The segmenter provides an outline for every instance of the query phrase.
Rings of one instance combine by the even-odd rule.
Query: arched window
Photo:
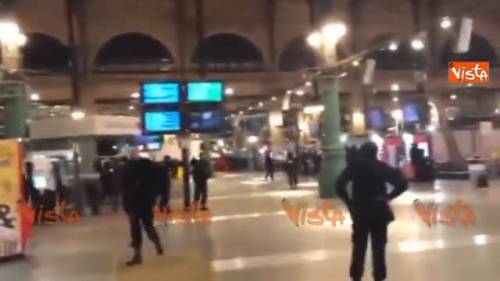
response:
[[[295,39],[288,43],[281,55],[279,59],[279,69],[282,71],[297,71],[306,68],[313,67],[317,65],[317,57],[314,49],[311,48],[304,37],[300,37]]]
[[[61,72],[67,71],[69,68],[71,55],[69,48],[56,38],[42,33],[31,33],[27,35],[28,40],[25,46],[21,50],[21,54],[23,58],[23,68],[28,71],[38,71]]]
[[[390,70],[417,69],[421,68],[425,62],[422,52],[416,51],[412,49],[409,42],[405,41],[390,40],[390,38],[396,37],[392,34],[385,34],[375,38],[369,46],[382,46],[370,55],[370,57],[377,61],[377,69]],[[394,49],[389,48],[392,42]]]
[[[494,49],[487,39],[477,34],[473,34],[471,38],[470,47],[468,52],[463,54],[458,54],[454,52],[455,44],[455,40],[450,40],[445,44],[443,49],[441,53],[441,58],[440,62],[443,67],[447,67],[449,62],[456,61],[489,61],[491,66],[498,66],[498,58],[496,53]]]
[[[222,33],[211,36],[204,39],[197,46],[192,57],[192,62],[198,64],[204,64],[207,70],[224,72],[229,71],[257,71],[264,68],[264,62],[262,53],[251,41],[239,35]]]
[[[102,71],[134,71],[149,70],[164,71],[169,70],[173,63],[173,56],[166,46],[156,39],[148,35],[140,33],[126,33],[114,37],[101,47],[96,56],[95,63],[97,70]]]

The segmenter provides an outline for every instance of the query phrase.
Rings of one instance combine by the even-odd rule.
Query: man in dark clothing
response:
[[[102,196],[104,200],[109,199],[111,200],[113,196],[113,188],[112,184],[113,176],[113,168],[110,161],[106,161],[102,162],[100,171],[99,172],[100,176],[100,180],[102,191]]]
[[[322,156],[321,155],[319,151],[315,150],[313,156],[312,156],[314,168],[314,174],[317,175],[320,173],[321,169]]]
[[[208,180],[210,177],[210,169],[208,161],[201,155],[199,160],[195,160],[191,161],[193,170],[192,169],[193,178],[195,185],[195,194],[193,203],[196,209],[199,203],[201,197],[201,206],[202,206],[201,210],[208,210],[207,205],[206,207],[207,202],[208,192]]]
[[[171,158],[168,156],[166,156],[163,161],[160,165],[160,187],[159,185],[160,191],[160,195],[162,196],[160,204],[162,210],[163,212],[164,210],[168,213],[172,212],[169,204],[171,187],[171,171],[173,164]]]
[[[309,161],[309,154],[308,152],[304,150],[301,154],[300,156],[300,160],[302,164],[303,170],[303,174],[307,176],[308,175],[310,174]]]
[[[271,156],[271,150],[267,150],[265,154],[265,170],[266,168],[265,180],[267,181],[268,177],[269,178],[272,180],[274,180],[274,164],[273,160]]]
[[[362,145],[356,156],[338,178],[336,185],[337,192],[339,196],[347,206],[353,221],[353,233],[352,237],[353,245],[350,275],[353,281],[361,281],[364,269],[364,261],[366,252],[368,237],[370,235],[373,254],[374,281],[383,281],[386,277],[385,248],[387,240],[387,231],[388,225],[394,218],[389,202],[407,190],[408,183],[399,170],[377,160],[377,145],[370,142]],[[352,181],[352,195],[349,196],[345,186]],[[386,183],[390,184],[394,187],[391,192],[387,192]]]
[[[33,162],[26,162],[25,167],[25,186],[26,190],[25,197],[26,202],[30,202],[31,206],[34,211],[34,218],[40,218],[40,212],[43,212],[42,200],[42,196],[39,190],[35,187],[34,180],[34,166]],[[39,220],[35,219],[33,224],[37,224]],[[43,216],[42,217],[43,220]]]
[[[129,219],[132,242],[131,245],[135,251],[132,259],[127,263],[128,267],[142,263],[142,256],[141,252],[142,246],[142,235],[141,224],[145,230],[150,240],[154,243],[158,255],[163,255],[163,249],[158,235],[153,224],[153,208],[158,195],[158,170],[153,162],[148,159],[140,158],[137,150],[133,150],[131,154],[131,158],[125,165],[123,173],[124,177],[123,202],[124,207]]]
[[[290,188],[294,190],[297,186],[298,182],[299,165],[298,160],[291,152],[288,152],[287,157],[285,164],[285,169],[287,173]]]
[[[414,169],[414,181],[418,181],[422,180],[422,163],[424,162],[423,155],[417,145],[417,143],[413,143],[410,149],[410,157],[411,163]]]
[[[59,162],[53,162],[52,165],[53,169],[53,173],[56,187],[56,194],[58,198],[58,202],[65,202],[67,199],[67,188],[64,184],[62,179],[61,168],[61,163]]]

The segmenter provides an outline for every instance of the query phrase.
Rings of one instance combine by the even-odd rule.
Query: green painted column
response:
[[[24,84],[20,83],[11,83],[9,84],[5,84],[1,86],[0,95],[0,99],[2,99],[4,106],[4,125],[4,134],[6,138],[21,138],[26,137],[27,131],[27,127],[26,120],[28,116],[28,108],[29,104],[26,96]]]
[[[341,132],[339,90],[339,84],[336,78],[332,76],[321,76],[319,82],[319,88],[322,93],[322,101],[325,107],[324,113],[324,134],[322,138],[322,145],[323,155],[322,170],[319,177],[319,194],[322,199],[332,198],[336,197],[335,182],[345,165],[345,150],[343,145],[340,140]]]

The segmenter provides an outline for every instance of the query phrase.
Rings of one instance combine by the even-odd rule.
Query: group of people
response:
[[[26,191],[24,194],[24,201],[30,204],[35,212],[34,214],[36,218],[40,217],[40,220],[35,220],[33,224],[44,223],[45,217],[39,215],[49,211],[54,210],[61,202],[65,202],[68,197],[68,188],[63,181],[61,171],[61,167],[59,162],[52,162],[52,176],[54,180],[54,189],[48,189],[40,190],[35,185],[34,173],[35,168],[33,162],[27,161],[25,164],[25,170],[24,179]]]
[[[132,149],[129,157],[123,157],[111,160],[96,162],[95,168],[99,172],[101,188],[98,195],[105,199],[109,199],[113,210],[117,211],[120,199],[129,221],[131,240],[130,246],[134,249],[132,259],[126,263],[129,267],[142,263],[142,230],[144,229],[148,237],[154,244],[158,254],[162,255],[164,251],[160,238],[154,227],[153,208],[158,205],[162,211],[167,213],[171,212],[169,203],[170,199],[171,181],[175,164],[167,155],[161,163],[141,157],[139,149]],[[33,206],[35,213],[35,217],[39,217],[39,213],[54,210],[57,205],[57,201],[63,202],[67,199],[66,188],[63,184],[58,163],[54,162],[53,167],[56,190],[41,192],[35,187],[34,178],[34,166],[32,162],[26,162],[25,177],[27,191],[25,200]],[[207,210],[208,188],[208,180],[212,175],[209,162],[203,154],[197,159],[192,159],[191,164],[191,172],[195,188],[194,199],[192,204],[195,209]]]
[[[308,176],[314,175],[318,175],[319,174],[321,169],[322,157],[320,152],[316,149],[303,149],[300,155],[302,170],[302,174]]]
[[[321,156],[316,152],[310,155],[303,152],[300,159],[293,153],[289,151],[287,154],[283,167],[287,175],[289,186],[292,190],[293,189],[297,188],[299,175],[301,172],[301,168],[304,175],[310,175],[309,160],[313,159],[313,170],[314,174],[319,173],[321,162]],[[264,160],[265,176],[265,180],[274,180],[275,166],[275,162],[272,156],[272,152],[268,149],[265,153]]]
[[[395,218],[389,202],[397,197],[407,190],[409,184],[399,169],[393,168],[377,159],[377,145],[371,142],[363,144],[359,149],[352,147],[348,149],[346,158],[347,166],[338,176],[335,187],[340,198],[347,207],[353,222],[352,227],[352,256],[350,268],[350,275],[353,281],[360,281],[363,275],[366,252],[370,237],[373,260],[373,273],[375,281],[384,281],[387,274],[385,258],[388,226]],[[172,169],[170,160],[167,156],[163,162],[159,164],[141,157],[138,150],[133,149],[129,158],[122,158],[111,170],[115,184],[121,186],[122,201],[123,207],[128,217],[133,251],[132,259],[126,263],[129,267],[142,263],[142,229],[144,229],[148,237],[153,243],[158,255],[163,255],[164,249],[154,225],[153,207],[159,203],[161,209],[169,211],[169,205]],[[195,194],[193,204],[197,209],[201,200],[201,210],[207,210],[208,187],[207,183],[212,174],[208,160],[202,154],[199,159],[193,159],[191,162],[193,179],[195,184]],[[289,180],[290,187],[296,187],[300,170],[299,162],[292,152],[288,152],[285,167]],[[266,178],[274,179],[274,163],[269,149],[265,154]],[[33,170],[32,164],[27,164],[26,170],[27,176],[28,194],[36,201],[32,180]],[[388,192],[386,186],[387,182],[393,186],[392,190]],[[348,192],[349,183],[353,184]],[[110,183],[107,178],[103,181]]]
[[[353,222],[352,227],[352,256],[350,268],[350,275],[353,281],[360,281],[363,275],[366,252],[370,237],[373,260],[373,273],[375,281],[382,281],[386,279],[387,273],[385,255],[387,239],[388,226],[395,218],[389,202],[397,197],[407,190],[409,184],[399,169],[393,168],[377,159],[377,145],[368,141],[359,148],[350,148],[347,152],[347,167],[342,171],[337,179],[335,187],[340,198],[346,205],[349,211]],[[154,188],[159,185],[155,182],[157,169],[152,161],[139,157],[137,151],[133,151],[129,160],[125,162],[122,170],[123,180],[123,204],[129,219],[132,240],[131,245],[134,250],[134,255],[127,265],[132,266],[142,263],[141,249],[142,245],[142,238],[141,227],[145,230],[149,238],[155,246],[158,255],[162,255],[164,251],[159,237],[153,225],[153,207],[158,196],[162,197],[161,205],[168,204],[167,187],[169,183],[159,190]],[[191,161],[193,178],[195,183],[195,196],[194,203],[196,207],[201,199],[202,208],[206,208],[207,192],[207,181],[210,176],[210,166],[203,156],[198,159]],[[290,152],[287,157],[287,172],[291,187],[296,186],[299,170],[298,160]],[[266,155],[266,177],[273,178],[274,169],[270,151]],[[387,182],[393,186],[389,193],[386,186]],[[349,182],[353,185],[348,192]],[[170,175],[165,169],[163,174]]]
[[[128,216],[131,236],[131,246],[134,252],[131,260],[126,263],[129,266],[137,265],[142,263],[142,229],[143,227],[148,237],[153,243],[156,249],[158,255],[163,255],[164,250],[159,237],[154,227],[153,220],[153,209],[155,205],[159,203],[160,209],[170,213],[170,208],[169,204],[171,184],[171,160],[167,157],[160,165],[148,159],[140,157],[138,150],[132,150],[130,157],[117,172],[119,173],[121,179],[123,207]],[[211,176],[210,164],[203,154],[198,158],[191,161],[191,172],[195,186],[195,193],[193,203],[193,208],[198,209],[201,200],[201,210],[207,210],[208,186],[208,180]]]
[[[298,183],[298,174],[300,173],[300,169],[299,162],[292,152],[288,152],[286,160],[284,164],[284,169],[287,175],[290,188],[295,189]],[[271,154],[271,150],[266,150],[264,159],[265,173],[265,180],[274,180],[275,164]]]
[[[337,179],[335,187],[340,198],[346,204],[352,219],[352,241],[353,245],[350,269],[350,275],[353,281],[360,281],[363,275],[366,252],[370,237],[373,260],[373,273],[375,281],[384,281],[387,274],[385,255],[387,239],[388,226],[395,218],[389,202],[399,196],[408,189],[408,183],[401,171],[377,159],[378,148],[376,144],[369,142],[364,144],[359,148],[350,148],[347,152],[347,167],[342,171]],[[168,201],[164,189],[156,190],[151,186],[158,186],[154,183],[155,175],[155,170],[151,161],[139,157],[137,153],[133,152],[130,159],[126,163],[123,170],[124,188],[123,197],[124,207],[129,217],[134,255],[127,265],[136,265],[142,263],[141,249],[142,243],[141,226],[144,228],[149,238],[154,244],[159,255],[163,255],[163,249],[158,235],[153,225],[153,207],[157,196],[163,197],[163,205]],[[207,192],[207,181],[210,176],[210,168],[204,157],[192,161],[192,172],[196,187],[194,203],[196,206],[201,198],[202,208],[206,208]],[[288,153],[286,166],[291,188],[296,186],[299,171],[297,159],[292,153]],[[266,155],[266,177],[273,178],[274,169],[270,151]],[[393,185],[391,191],[387,190],[386,184]],[[352,183],[352,189],[348,191],[348,183]]]

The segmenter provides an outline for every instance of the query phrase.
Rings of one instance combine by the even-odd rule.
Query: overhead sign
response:
[[[182,123],[181,112],[178,110],[165,110],[163,111],[147,111],[143,112],[143,132],[150,134],[159,134],[176,133],[182,130]]]
[[[189,127],[190,131],[195,132],[211,132],[218,131],[222,129],[224,125],[224,112],[220,110],[207,110],[203,111],[189,111]]]
[[[490,83],[490,62],[450,62],[448,74],[449,74],[449,83]]]
[[[141,121],[143,134],[148,135],[173,134],[183,132],[190,132],[211,133],[221,131],[224,127],[225,113],[223,109],[223,103],[225,95],[225,84],[221,81],[189,81],[185,82],[179,81],[154,81],[141,83],[142,120]]]
[[[146,82],[141,84],[141,100],[143,104],[175,104],[181,102],[181,85],[179,82],[171,81],[166,81],[162,82]]]
[[[224,84],[219,81],[196,81],[194,82],[188,82],[187,87],[187,101],[190,102],[222,102],[224,97]]]

